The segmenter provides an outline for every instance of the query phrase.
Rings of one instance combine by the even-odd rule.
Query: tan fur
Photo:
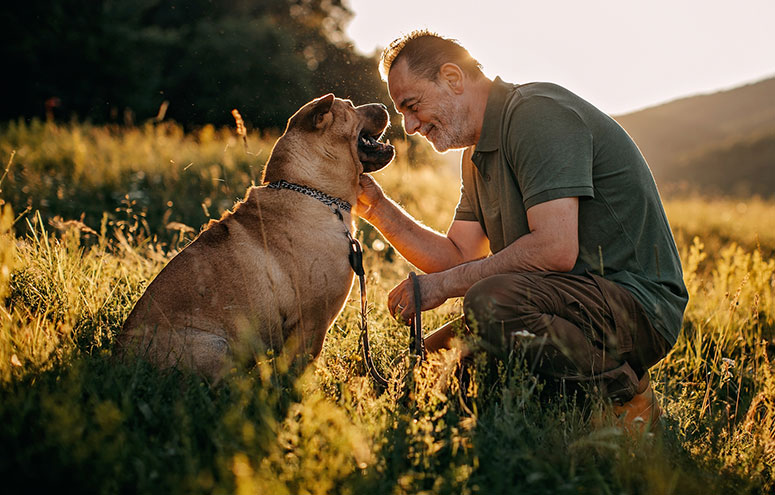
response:
[[[179,366],[192,369],[216,381],[233,365],[248,362],[263,350],[272,349],[291,359],[319,355],[328,328],[342,309],[353,281],[353,273],[348,261],[349,246],[345,231],[353,232],[354,224],[350,214],[343,211],[344,223],[321,201],[294,191],[269,189],[263,186],[249,188],[244,200],[218,221],[214,221],[188,246],[172,259],[148,287],[125,322],[118,343],[121,354],[141,354],[159,367]],[[316,189],[354,204],[356,200],[359,174],[364,173],[364,163],[359,158],[357,139],[362,128],[378,135],[387,125],[387,112],[378,104],[353,107],[351,102],[328,95],[306,104],[289,121],[285,132],[276,143],[264,172],[264,183],[282,179]]]

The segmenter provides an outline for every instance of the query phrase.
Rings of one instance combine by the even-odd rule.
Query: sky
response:
[[[425,28],[460,41],[483,66],[487,77],[499,76],[509,82],[550,81],[566,87],[612,115],[622,114],[687,96],[718,91],[775,76],[775,0],[530,0],[389,0],[348,0],[354,16],[346,31],[359,51],[369,54],[387,45],[395,38],[419,28]]]

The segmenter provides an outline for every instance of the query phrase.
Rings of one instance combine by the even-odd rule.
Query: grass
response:
[[[404,355],[408,331],[390,318],[385,309],[386,293],[412,269],[365,224],[359,235],[366,246],[370,327],[377,365],[399,379],[383,394],[368,379],[358,348],[359,304],[355,288],[344,311],[330,330],[321,358],[306,370],[272,370],[266,366],[235,372],[213,389],[199,378],[176,371],[162,373],[141,362],[121,363],[112,360],[113,338],[145,286],[208,218],[216,217],[258,177],[272,137],[249,137],[249,156],[233,133],[208,128],[189,136],[173,125],[126,129],[16,122],[0,130],[0,152],[10,168],[0,184],[0,328],[0,477],[5,494],[67,489],[84,493],[471,493],[771,493],[775,488],[775,323],[775,275],[774,204],[758,200],[741,201],[674,198],[665,203],[678,240],[691,297],[681,337],[670,355],[651,371],[666,414],[664,435],[632,438],[611,425],[593,426],[604,408],[545,392],[518,357],[494,367],[479,355],[471,380],[460,386],[451,353],[434,355],[428,364],[412,372]],[[457,175],[416,143],[400,143],[398,161],[377,175],[382,186],[412,213],[436,229],[447,228],[457,197]],[[426,328],[438,326],[460,312],[460,301],[451,301],[424,316]]]

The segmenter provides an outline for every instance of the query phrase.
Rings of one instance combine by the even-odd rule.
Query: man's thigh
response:
[[[526,331],[549,343],[548,357],[559,361],[556,366],[575,368],[578,374],[599,374],[619,366],[625,361],[632,361],[633,369],[639,377],[652,365],[664,356],[667,351],[666,343],[655,331],[639,304],[626,289],[600,277],[551,272],[503,274],[490,277],[474,285],[465,296],[464,311],[469,326],[478,331],[484,340],[493,347],[509,353],[514,337],[519,338],[521,331]]]
[[[542,335],[558,325],[558,318],[577,326],[587,336],[588,340],[602,344],[616,339],[612,330],[614,323],[601,292],[593,278],[554,272],[538,272],[534,273],[515,273],[492,276],[477,283],[467,293],[464,302],[464,313],[470,326],[486,330],[482,336],[494,344],[499,340],[505,343],[509,337],[509,333],[524,330]]]

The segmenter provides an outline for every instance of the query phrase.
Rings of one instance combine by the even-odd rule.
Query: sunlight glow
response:
[[[551,81],[565,86],[611,114],[620,114],[692,94],[716,91],[775,76],[775,58],[772,51],[775,41],[772,21],[775,17],[775,2],[768,0],[743,0],[733,3],[714,0],[688,0],[679,2],[664,0],[626,2],[607,0],[537,2],[484,0],[473,2],[453,0],[394,0],[387,7],[368,0],[348,0],[355,15],[347,31],[358,49],[366,53],[387,45],[395,37],[418,28],[427,28],[460,40],[483,65],[488,76],[498,75],[510,82]]]

